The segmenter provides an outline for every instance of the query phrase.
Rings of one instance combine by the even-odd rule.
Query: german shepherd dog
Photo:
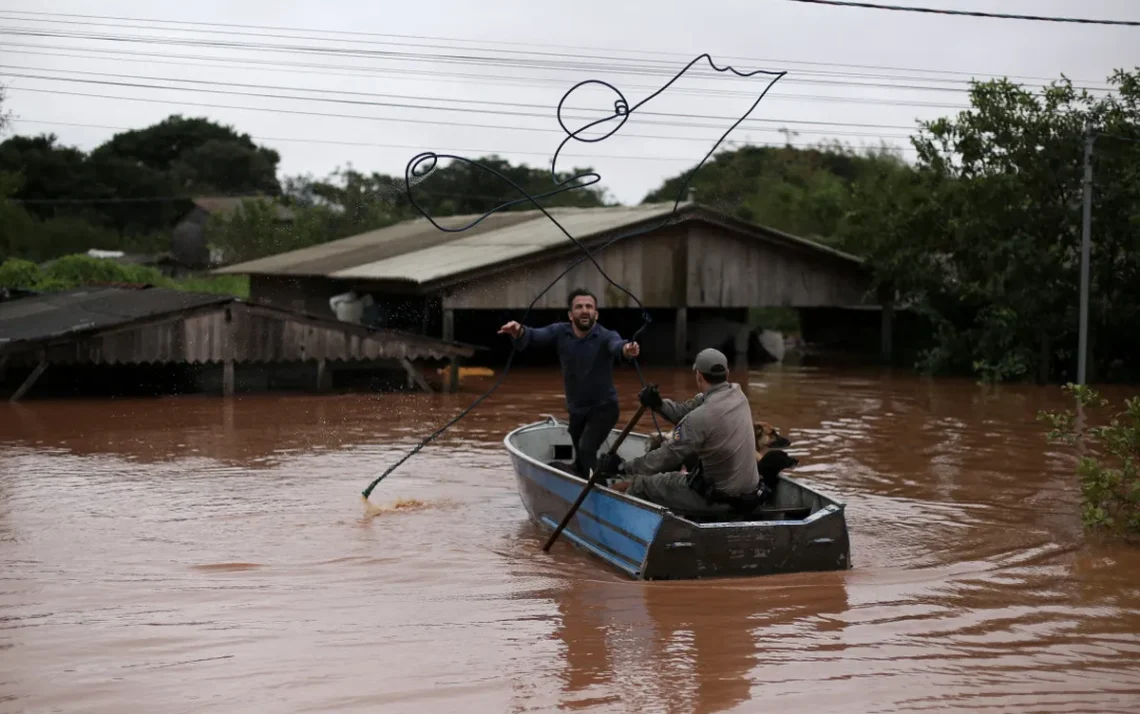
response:
[[[765,421],[754,421],[756,457],[758,463],[771,449],[782,449],[791,445],[791,441],[779,433],[776,427]],[[668,431],[661,434],[656,434],[651,436],[646,445],[645,453],[648,453],[661,446],[665,441],[673,438],[673,431]],[[685,470],[692,471],[696,466],[697,457],[693,456],[684,463]]]

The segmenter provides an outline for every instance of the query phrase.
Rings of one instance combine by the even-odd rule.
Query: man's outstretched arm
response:
[[[618,332],[610,330],[607,336],[607,348],[612,355],[620,357],[627,360],[637,357],[640,353],[639,345],[635,342],[627,342],[622,338]]]
[[[514,349],[521,350],[532,344],[543,345],[553,343],[558,331],[558,325],[554,324],[539,328],[526,327],[515,321],[511,321],[499,329],[498,334],[508,334],[515,342]]]

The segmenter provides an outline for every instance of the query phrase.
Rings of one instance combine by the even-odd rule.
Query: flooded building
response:
[[[568,292],[581,286],[597,294],[604,324],[628,336],[643,323],[643,310],[624,292],[613,287],[563,231],[538,210],[495,213],[466,230],[458,230],[480,216],[456,216],[435,219],[446,231],[421,218],[331,242],[218,269],[215,273],[249,275],[252,298],[282,308],[331,315],[351,304],[358,306],[351,319],[486,346],[496,355],[510,348],[495,331],[505,321],[518,318],[534,302],[527,323],[538,325],[565,318]],[[823,334],[830,323],[843,320],[870,334],[885,353],[890,354],[893,310],[881,308],[871,290],[870,271],[859,258],[812,241],[734,218],[695,203],[683,203],[675,213],[671,203],[625,207],[547,209],[577,241],[590,250],[605,273],[639,299],[652,320],[643,337],[643,362],[686,362],[701,348],[714,344],[736,354],[750,352],[755,331],[748,318],[750,308],[791,308],[802,314],[827,310],[804,322]]]
[[[338,388],[385,388],[454,389],[454,383],[431,384],[443,365],[456,365],[475,354],[477,347],[391,330],[377,329],[226,296],[184,292],[144,286],[93,286],[55,293],[10,295],[0,302],[0,385],[11,402],[42,392],[57,394],[124,394],[215,391],[228,396],[240,391],[299,389],[318,392]]]

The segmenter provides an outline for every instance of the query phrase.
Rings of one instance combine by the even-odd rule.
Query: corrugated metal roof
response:
[[[222,268],[214,273],[314,276],[351,280],[402,281],[423,285],[533,255],[571,242],[540,210],[495,213],[471,229],[457,233],[441,231],[424,218],[417,219],[340,240]],[[583,241],[644,222],[668,217],[673,210],[673,203],[593,208],[547,208],[576,240]],[[857,264],[863,263],[859,258],[808,240],[744,222],[691,203],[683,203],[678,211],[677,220],[712,220],[732,230],[787,245],[793,245]],[[440,225],[455,229],[478,218],[478,214],[435,219]]]
[[[297,275],[384,280],[402,280],[421,283],[538,252],[569,241],[540,210],[495,213],[464,232],[443,232],[423,217],[331,242],[218,269],[216,274],[248,274]],[[578,240],[645,220],[666,215],[672,210],[672,203],[663,203],[628,207],[574,208],[547,208]],[[479,214],[435,218],[437,223],[446,228],[458,228],[479,218]]]
[[[104,329],[133,321],[215,304],[230,302],[236,298],[226,296],[176,291],[159,288],[127,289],[116,287],[87,287],[0,302],[0,349],[18,342],[34,342],[91,330]]]
[[[494,214],[470,229],[461,233],[442,231],[424,218],[406,221],[383,228],[341,239],[218,269],[214,272],[220,274],[254,274],[328,276],[343,270],[455,241],[533,220],[535,212],[511,212]],[[476,219],[478,215],[445,217],[435,219],[438,224],[446,228],[459,228]]]
[[[342,279],[389,280],[413,280],[421,284],[523,257],[571,242],[561,230],[539,211],[527,212],[532,218],[522,223],[475,235],[459,234],[457,239],[443,245],[427,248],[360,265],[333,273],[330,277]],[[579,241],[628,225],[669,215],[672,204],[656,204],[649,206],[582,209],[570,208],[548,209],[564,228]]]

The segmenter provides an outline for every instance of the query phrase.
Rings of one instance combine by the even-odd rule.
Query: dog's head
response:
[[[764,454],[767,450],[772,449],[786,448],[791,445],[790,440],[780,434],[776,428],[768,422],[760,421],[755,421],[754,426],[756,449],[759,454]]]
[[[782,450],[777,449],[773,449],[764,454],[758,463],[758,468],[761,474],[769,479],[778,476],[781,471],[799,465],[799,460]]]

